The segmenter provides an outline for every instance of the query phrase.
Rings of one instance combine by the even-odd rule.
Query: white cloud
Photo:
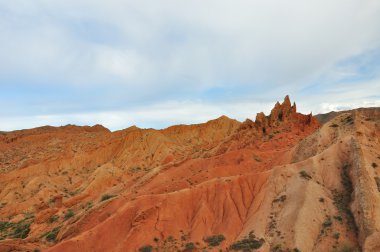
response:
[[[190,101],[178,102],[172,101],[162,103],[130,109],[99,112],[65,114],[57,115],[20,116],[10,117],[5,121],[0,121],[0,129],[4,131],[25,128],[25,124],[29,127],[37,127],[43,125],[47,125],[60,126],[68,124],[89,125],[101,124],[112,130],[122,129],[134,125],[145,127],[164,128],[178,123],[187,124],[202,123],[218,117],[222,115],[226,115],[241,121],[247,118],[255,119],[256,113],[262,111],[269,112],[273,104],[269,103],[249,102],[241,102],[222,104],[214,104]]]
[[[320,104],[320,113],[327,113],[333,111],[339,111],[348,110],[356,108],[371,107],[380,107],[380,100],[375,101],[371,101],[363,100],[365,101],[357,102],[353,102],[355,103],[350,102],[340,103],[324,103]]]
[[[21,89],[29,85],[37,88],[58,87],[59,93],[67,88],[81,90],[85,99],[76,102],[74,108],[98,108],[98,112],[88,109],[91,118],[70,110],[61,118],[53,108],[45,112],[35,111],[29,118],[0,118],[0,128],[22,127],[24,119],[32,124],[45,122],[51,124],[75,122],[87,124],[77,118],[83,118],[95,123],[97,119],[110,125],[114,129],[126,125],[130,122],[138,124],[166,125],[174,123],[205,120],[225,114],[242,119],[250,114],[243,103],[250,99],[260,99],[268,105],[288,94],[307,112],[323,112],[327,109],[350,104],[361,105],[363,101],[376,102],[378,98],[367,98],[379,91],[377,81],[349,85],[337,84],[337,80],[358,77],[357,69],[348,67],[340,69],[335,66],[341,61],[380,47],[380,2],[376,0],[338,0],[334,1],[274,0],[238,0],[234,1],[204,0],[185,1],[171,0],[156,1],[152,0],[133,1],[129,0],[75,0],[62,1],[40,0],[14,0],[0,2],[0,30],[2,38],[0,42],[0,87],[6,86]],[[203,93],[216,88],[239,90],[223,105],[224,96],[213,100]],[[305,87],[317,82],[322,76],[325,83],[331,82],[332,88],[325,84],[320,90],[311,88],[308,94],[302,91]],[[248,107],[258,113],[262,107],[251,101]],[[91,100],[91,93],[100,93],[105,89],[109,91]],[[141,109],[142,103],[146,106],[141,113],[133,112]],[[98,104],[113,106],[112,111]],[[201,111],[199,117],[190,116],[197,111]],[[37,116],[49,114],[43,121]],[[30,94],[35,99],[40,98],[35,94]],[[7,106],[5,98],[1,105]],[[19,97],[21,106],[26,106]],[[113,115],[104,120],[106,114]],[[189,104],[181,102],[188,99]],[[46,104],[47,108],[54,107]]]
[[[43,0],[29,2],[23,7],[27,1],[14,0],[2,4],[2,9],[6,9],[2,29],[8,39],[1,42],[2,53],[13,63],[8,67],[1,63],[2,70],[23,71],[23,75],[29,70],[41,76],[54,75],[70,83],[74,77],[73,69],[80,69],[83,76],[81,82],[94,82],[98,77],[102,80],[110,74],[130,80],[131,65],[135,64],[134,59],[146,59],[144,63],[134,68],[134,82],[148,86],[153,85],[155,80],[162,78],[172,83],[181,74],[186,74],[207,85],[213,85],[224,80],[233,80],[237,82],[262,82],[278,84],[300,84],[319,74],[327,67],[333,65],[336,61],[379,45],[379,26],[374,24],[380,23],[379,2],[374,0],[362,1],[356,0],[342,1],[303,1],[299,0],[283,1],[147,1],[75,1],[55,2]],[[120,41],[115,45],[104,45],[108,47],[113,46],[108,59],[112,61],[108,67],[99,66],[97,60],[99,45],[87,36],[103,36],[95,30],[92,34],[79,36],[75,31],[84,23],[91,23],[95,26],[105,24],[117,30]]]
[[[352,109],[362,107],[380,107],[380,78],[375,78],[377,79],[359,81],[354,83],[344,82],[333,85],[327,85],[322,92],[310,92],[310,94],[306,96],[300,97],[297,99],[301,112],[306,113],[311,111],[315,114],[322,113],[326,113],[332,111],[338,111]]]
[[[96,54],[96,68],[100,71],[107,75],[113,75],[121,78],[127,80],[137,73],[138,68],[142,68],[141,61],[140,57],[135,52],[126,50],[119,50],[108,47],[98,47]]]

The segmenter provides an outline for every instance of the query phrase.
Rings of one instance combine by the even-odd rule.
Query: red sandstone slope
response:
[[[259,113],[254,121],[247,120],[243,123],[224,117],[197,125],[180,125],[161,130],[130,128],[116,132],[110,132],[101,126],[89,127],[68,126],[60,128],[47,127],[0,134],[0,196],[1,208],[0,251],[32,251],[36,249],[53,251],[146,251],[234,251],[319,251],[361,246],[369,251],[377,251],[378,213],[377,170],[372,167],[379,155],[379,114],[371,110],[359,111],[340,115],[321,127],[313,116],[298,114],[287,96],[282,104],[277,103],[269,116]]]

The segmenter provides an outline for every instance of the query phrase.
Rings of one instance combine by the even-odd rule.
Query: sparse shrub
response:
[[[49,217],[48,222],[48,223],[52,223],[56,222],[59,218],[59,216],[57,215],[53,215]]]
[[[60,230],[60,229],[61,228],[57,227],[51,230],[51,231],[47,233],[45,237],[46,237],[46,240],[50,242],[54,242],[55,241],[58,234]]]
[[[146,245],[144,246],[139,248],[139,252],[152,252],[153,251],[153,247],[150,245]]]
[[[195,247],[194,243],[190,242],[191,243],[186,243],[185,248],[185,250],[183,251],[189,252],[194,251],[196,249],[196,245]]]
[[[377,164],[373,162],[372,165],[373,168],[377,168],[379,166]]]
[[[281,250],[281,246],[282,245],[278,244],[272,247],[272,251],[277,252],[283,251]]]
[[[338,127],[340,126],[338,125],[334,123],[335,124],[330,125],[330,127],[335,127],[333,128]]]
[[[334,201],[334,205],[336,206],[340,213],[344,214],[345,218],[347,219],[347,223],[351,230],[356,230],[356,226],[355,222],[354,217],[349,207],[350,201],[351,201],[350,196],[351,198],[350,193],[346,192],[340,192],[334,191],[333,193]]]
[[[172,235],[170,235],[165,239],[169,242],[171,242],[175,241],[175,239]]]
[[[336,221],[342,222],[343,220],[343,219],[339,214],[338,216],[334,216],[334,219],[338,220]]]
[[[69,209],[64,216],[64,219],[67,220],[71,218],[75,215],[73,211],[74,210]]]
[[[320,197],[319,200],[319,202],[324,203],[322,202],[326,202],[325,201],[323,197]]]
[[[48,200],[48,204],[51,205],[55,203],[55,198],[51,198]]]
[[[23,215],[24,213],[24,218],[25,220],[34,218],[34,214],[31,212],[24,212]]]
[[[219,244],[225,240],[225,239],[224,235],[220,234],[219,235],[215,235],[207,237],[205,240],[209,245],[215,247],[221,245]]]
[[[305,179],[308,180],[312,179],[312,177],[304,170],[303,170],[299,172],[300,176]]]
[[[255,161],[259,162],[263,161],[262,160],[259,156],[255,155],[254,154],[253,158]]]
[[[86,207],[87,210],[92,208],[93,207],[93,203],[91,202],[87,202]]]
[[[137,167],[131,167],[128,169],[128,173],[132,174],[137,173],[141,171],[141,167],[135,166]]]
[[[188,238],[188,236],[184,234],[182,235],[181,236],[181,241],[186,241]]]
[[[295,248],[294,247],[293,252],[300,252],[302,251],[297,248]]]
[[[339,239],[340,235],[340,234],[341,233],[337,232],[333,234],[333,238],[337,240]]]
[[[284,202],[286,200],[287,196],[285,195],[283,195],[273,200],[273,203],[280,202]]]
[[[342,170],[341,175],[342,183],[345,189],[351,192],[352,192],[353,189],[351,180],[349,176],[349,170],[350,166],[348,165],[344,165]]]
[[[332,225],[332,221],[330,217],[327,217],[325,221],[324,221],[322,225],[324,229],[325,228],[330,227]]]
[[[105,195],[102,195],[100,202],[101,200],[101,202],[109,199],[115,197],[115,195],[103,194]]]

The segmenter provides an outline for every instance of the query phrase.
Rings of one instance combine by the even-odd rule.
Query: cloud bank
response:
[[[185,123],[207,121],[223,114],[242,120],[262,110],[268,112],[273,103],[288,93],[305,112],[316,113],[361,106],[378,106],[380,99],[380,21],[380,2],[376,0],[303,1],[299,0],[207,1],[181,1],[169,0],[159,1],[83,0],[79,1],[14,0],[0,2],[0,29],[2,36],[0,43],[0,107],[0,131],[32,127],[44,124],[60,125],[68,123],[84,124],[101,123],[114,130],[136,124],[143,127],[165,127],[174,123]]]

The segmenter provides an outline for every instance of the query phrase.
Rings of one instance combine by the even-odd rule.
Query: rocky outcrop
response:
[[[291,104],[289,97],[290,96],[286,96],[282,104],[277,102],[274,107],[271,111],[270,115],[266,116],[263,112],[256,114],[256,119],[253,125],[257,130],[257,132],[261,133],[264,135],[268,135],[276,131],[294,128],[299,129],[303,129],[310,126],[312,127],[318,127],[319,125],[318,121],[311,115],[304,115],[297,112],[295,103]],[[240,127],[245,127],[244,124]]]

